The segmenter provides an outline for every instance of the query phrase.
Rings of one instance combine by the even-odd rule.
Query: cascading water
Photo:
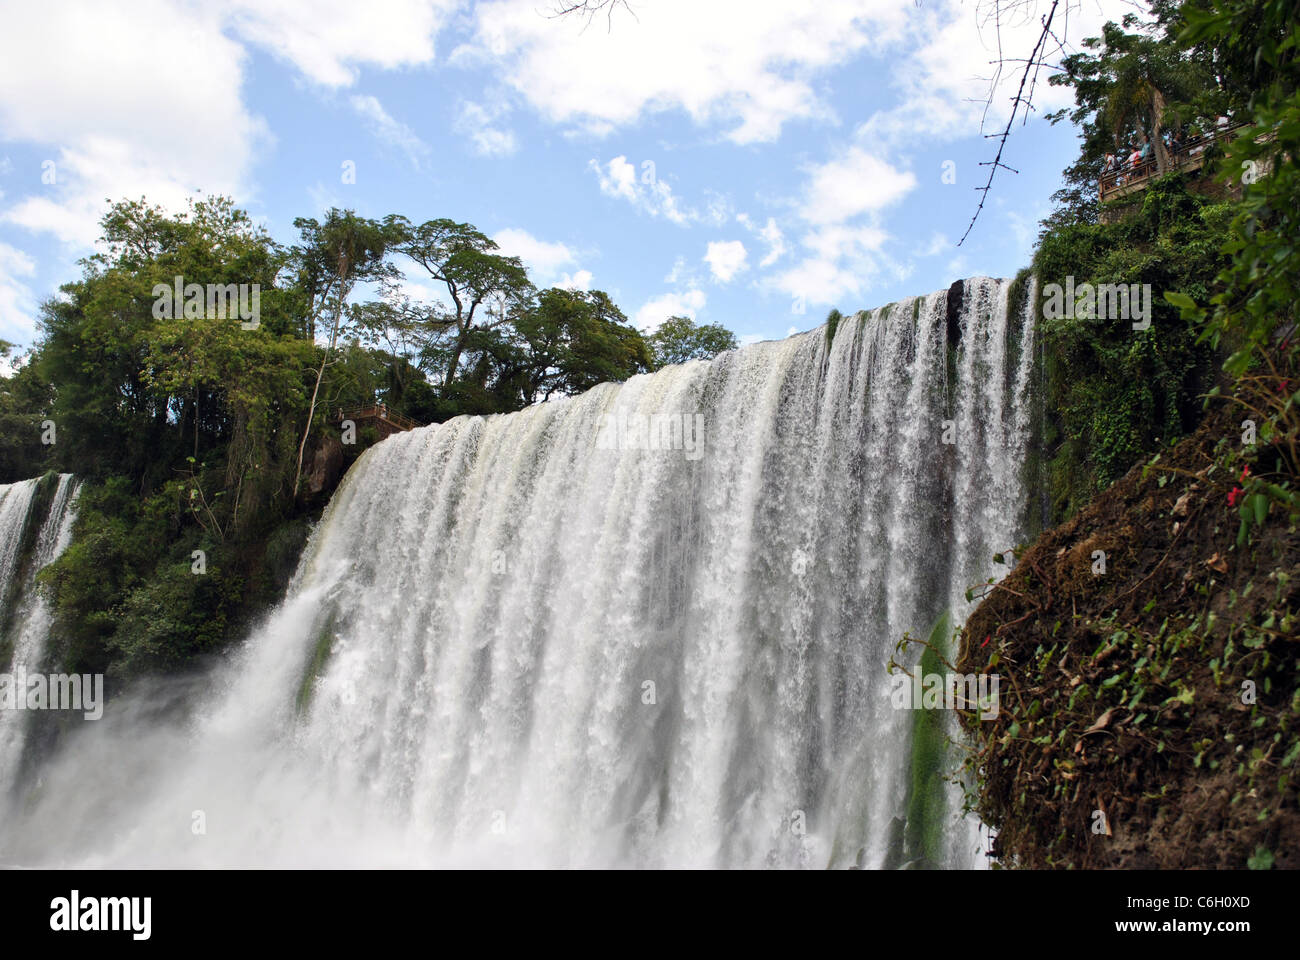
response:
[[[42,670],[51,617],[50,605],[35,583],[37,573],[58,557],[68,545],[75,516],[76,481],[72,474],[60,474],[46,510],[35,510],[41,478],[0,486],[0,655],[1,672],[11,673],[17,669],[35,671]],[[14,783],[22,758],[28,714],[0,709],[0,790]],[[23,545],[32,543],[26,564],[22,563]]]
[[[30,479],[11,484],[0,485],[0,602],[4,602],[9,595],[11,586],[19,564],[21,550],[29,514],[39,481],[38,479]]]
[[[23,864],[276,865],[880,866],[897,860],[891,839],[909,794],[913,712],[893,708],[886,665],[905,630],[921,636],[945,610],[964,618],[967,588],[997,574],[991,555],[1015,546],[1023,528],[1032,328],[1008,281],[968,280],[953,324],[945,291],[841,320],[830,344],[824,329],[690,363],[501,417],[465,418],[391,437],[366,453],[350,472],[313,536],[286,601],[215,678],[201,704],[177,721],[167,705],[186,694],[160,682],[113,701],[104,718],[69,737],[43,767],[41,793],[0,820],[0,859]],[[949,796],[941,861],[950,867],[980,864],[978,829]],[[671,441],[648,450],[644,425]]]

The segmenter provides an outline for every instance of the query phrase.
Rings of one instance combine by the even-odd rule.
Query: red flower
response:
[[[1236,487],[1228,494],[1228,502],[1230,507],[1236,505],[1240,500],[1244,493],[1241,487]]]
[[[981,645],[981,649],[989,643],[991,639],[991,635],[985,637],[985,639]]]
[[[1279,382],[1276,388],[1277,392],[1284,395],[1289,387],[1289,380],[1284,379]]]
[[[1244,464],[1243,469],[1239,478],[1239,483],[1244,483],[1249,475],[1250,475],[1249,466],[1248,464]]]

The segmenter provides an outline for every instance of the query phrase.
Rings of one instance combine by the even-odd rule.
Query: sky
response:
[[[396,212],[415,222],[444,217],[473,224],[526,264],[536,285],[605,290],[637,326],[648,331],[673,314],[726,326],[745,342],[782,337],[821,324],[832,306],[848,312],[930,292],[970,275],[1010,276],[1029,262],[1039,224],[1078,145],[1070,124],[1049,125],[1041,114],[1071,103],[1069,91],[1040,82],[1029,122],[1015,126],[993,192],[969,238],[958,248],[984,181],[1021,72],[1010,65],[986,109],[999,41],[1009,57],[1027,58],[1049,0],[1022,0],[998,32],[989,18],[990,0],[631,0],[607,18],[554,17],[557,0],[314,0],[234,0],[222,4],[181,0],[0,0],[0,338],[24,346],[34,342],[39,305],[80,272],[76,261],[93,250],[107,198],[143,197],[176,212],[194,195],[228,194],[280,242],[294,242],[294,217],[319,217],[333,205],[376,218]],[[1053,25],[1071,47],[1135,7],[1125,0],[1068,0],[1068,18]],[[428,278],[408,270],[407,293],[421,300],[437,296]]]

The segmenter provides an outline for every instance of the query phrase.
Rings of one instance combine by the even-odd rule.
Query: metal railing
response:
[[[1176,150],[1169,151],[1169,172],[1197,169],[1203,166],[1206,155],[1215,144],[1232,139],[1246,123],[1236,123],[1180,144]],[[1099,199],[1103,201],[1115,193],[1126,194],[1134,187],[1154,177],[1159,172],[1156,160],[1152,157],[1134,167],[1123,161],[1117,169],[1103,172],[1099,179]]]
[[[368,407],[360,408],[338,414],[340,419],[349,419],[354,421],[375,420],[382,421],[402,431],[418,428],[424,425],[389,408],[384,404],[376,404]]]

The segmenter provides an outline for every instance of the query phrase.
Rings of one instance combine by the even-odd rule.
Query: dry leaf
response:
[[[1104,712],[1082,735],[1086,735],[1103,730],[1108,724],[1115,709],[1112,707]]]

